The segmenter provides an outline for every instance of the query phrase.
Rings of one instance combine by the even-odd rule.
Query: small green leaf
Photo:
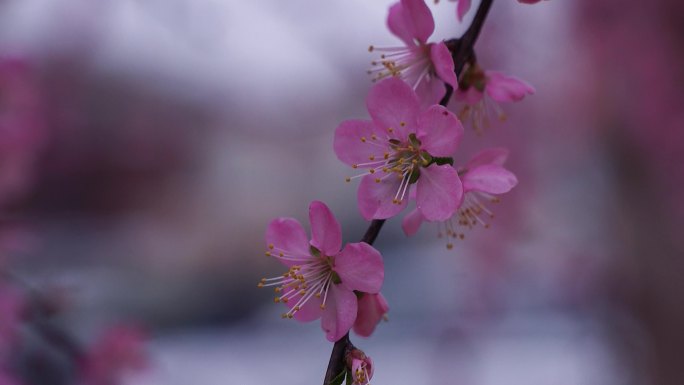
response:
[[[319,250],[313,246],[310,246],[310,252],[312,256],[316,257],[320,257],[321,255],[321,254],[320,250]]]
[[[330,385],[341,385],[342,383],[345,379],[347,373],[346,369],[345,369],[336,376],[329,384]]]
[[[409,184],[413,184],[417,182],[420,176],[420,168],[416,167],[417,168],[414,168],[410,175],[409,182]]]
[[[347,371],[346,381],[346,385],[352,385],[353,377],[350,370]]]

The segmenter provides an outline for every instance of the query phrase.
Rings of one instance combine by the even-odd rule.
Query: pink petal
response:
[[[356,320],[353,327],[354,332],[360,336],[365,337],[369,337],[373,332],[378,323],[382,320],[383,316],[389,311],[389,307],[385,299],[381,293],[376,294],[364,294],[358,301],[358,311]]]
[[[468,12],[471,6],[471,1],[469,0],[458,0],[457,9],[457,17],[459,21],[463,21],[463,16]]]
[[[396,77],[392,77],[381,81],[372,87],[366,100],[368,111],[376,125],[382,130],[387,130],[392,127],[394,133],[390,135],[391,137],[405,139],[410,132],[415,132],[417,125],[417,118],[420,111],[420,104],[417,96],[411,87],[402,80]]]
[[[424,220],[424,218],[420,211],[415,209],[405,216],[402,221],[402,228],[404,232],[407,236],[412,236],[418,231]]]
[[[457,172],[451,165],[443,165],[439,166],[434,164],[426,168],[421,169],[421,174],[417,184],[417,208],[428,221],[443,221],[451,217],[455,212],[462,201],[463,193],[462,185]]]
[[[420,130],[417,136],[421,143],[421,148],[429,152],[431,156],[444,157],[452,156],[456,150],[464,131],[462,124],[456,116],[444,107],[439,105],[434,105],[424,112],[419,116],[418,123]]]
[[[294,319],[300,322],[310,322],[320,318],[323,314],[323,311],[320,306],[322,302],[322,298],[318,298],[313,295],[305,304],[300,306],[300,310],[294,314]],[[302,296],[298,294],[291,298],[290,298],[286,304],[288,308],[292,309],[302,297]]]
[[[340,225],[328,207],[323,203],[319,201],[315,201],[310,204],[309,213],[312,235],[311,245],[317,248],[326,256],[333,256],[339,252],[342,244],[341,226]]]
[[[494,194],[501,194],[510,191],[518,182],[515,175],[501,166],[495,165],[482,165],[468,171],[463,177],[463,187],[465,191],[479,191]]]
[[[459,88],[454,91],[454,98],[456,101],[463,102],[471,106],[476,104],[480,102],[484,96],[483,92],[478,91],[475,87],[471,86],[464,90]]]
[[[310,255],[309,250],[309,242],[307,234],[299,222],[292,218],[276,218],[268,226],[266,232],[266,243],[268,249],[272,245],[276,251],[271,253],[276,257],[278,256],[278,251],[282,250],[286,254],[305,257]],[[296,264],[294,261],[287,261],[279,259],[284,264],[288,266]]]
[[[346,120],[337,127],[335,132],[333,148],[338,158],[343,162],[351,166],[357,164],[366,163],[370,161],[369,157],[373,156],[377,159],[381,159],[384,154],[384,149],[388,142],[385,131],[380,132],[372,121],[368,120]],[[378,139],[374,140],[371,139],[374,133]],[[383,146],[378,146],[379,143]]]
[[[528,83],[518,78],[506,75],[502,73],[494,71],[486,71],[487,81],[485,90],[492,99],[498,102],[513,102],[522,100],[525,95],[534,93],[535,89]]]
[[[395,216],[407,205],[408,199],[404,199],[398,204],[392,202],[400,186],[400,180],[392,174],[378,183],[375,182],[376,175],[367,175],[362,180],[359,186],[357,197],[360,213],[366,220],[379,219],[386,219]]]
[[[518,2],[526,4],[534,4],[539,2],[542,0],[518,0]]]
[[[489,164],[502,166],[505,162],[509,154],[508,150],[504,148],[490,148],[481,151],[471,158],[471,160],[466,164],[465,168],[469,170],[481,165]]]
[[[356,318],[357,312],[357,297],[353,292],[339,285],[332,284],[329,289],[326,301],[326,306],[322,316],[321,326],[326,334],[326,338],[331,342],[337,341],[350,330]]]
[[[455,88],[458,87],[457,77],[454,71],[454,62],[451,53],[446,46],[444,42],[431,44],[430,51],[430,55],[435,71],[441,80]]]
[[[406,45],[411,46],[416,45],[416,40],[420,43],[426,43],[428,39],[434,30],[434,21],[431,12],[423,0],[401,0],[401,2],[396,4],[391,7],[388,15],[387,23],[388,27],[393,34],[401,39]]]
[[[434,19],[429,9],[424,0],[401,0],[401,4],[403,5],[405,10],[404,17],[407,19],[406,22],[411,28],[413,37],[420,42],[424,44],[433,32],[435,27]]]
[[[420,81],[416,87],[415,91],[421,103],[421,109],[426,109],[431,106],[438,103],[443,98],[446,93],[446,88],[443,81],[437,77],[433,76],[427,76],[421,81]]]
[[[343,285],[350,289],[368,293],[376,293],[380,291],[384,278],[384,266],[381,254],[376,249],[364,242],[347,244],[340,254],[337,255],[334,262],[334,271],[338,273]]]
[[[390,7],[387,20],[387,26],[390,31],[404,42],[408,46],[415,46],[413,31],[410,25],[407,24],[408,17],[405,16],[406,10],[402,4],[399,2]]]

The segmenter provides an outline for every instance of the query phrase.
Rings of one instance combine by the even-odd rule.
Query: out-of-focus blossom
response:
[[[488,224],[484,217],[493,218],[493,214],[487,207],[485,202],[497,203],[499,200],[498,195],[509,192],[518,182],[516,176],[511,172],[503,167],[508,155],[508,150],[501,148],[494,148],[484,150],[475,155],[466,165],[458,170],[461,176],[464,195],[464,200],[454,216],[440,224],[440,235],[447,237],[447,248],[452,249],[451,239],[464,237],[463,233],[457,230],[460,227],[472,228],[479,224],[487,228]],[[405,217],[402,222],[402,228],[407,235],[413,235],[425,220],[418,210],[414,210]]]
[[[266,239],[268,250],[266,254],[275,258],[290,268],[288,272],[279,277],[261,280],[259,287],[274,286],[277,294],[275,301],[284,303],[291,309],[283,317],[296,319],[302,322],[308,322],[321,318],[321,326],[330,342],[336,341],[348,332],[356,320],[358,305],[357,297],[354,291],[374,294],[380,291],[384,277],[384,267],[381,254],[371,246],[363,242],[347,244],[340,252],[342,244],[341,227],[329,208],[323,202],[315,201],[310,204],[309,213],[312,237],[310,242],[300,222],[291,218],[279,218],[272,221],[267,228]]]
[[[0,368],[0,385],[21,385],[22,383],[18,380],[10,373],[4,369]]]
[[[31,68],[26,61],[15,58],[0,58],[0,205],[12,199],[24,191],[33,180],[33,166],[45,141],[45,126],[43,121],[39,94],[35,85]]]
[[[386,219],[398,214],[407,204],[411,184],[416,184],[416,198],[418,209],[428,220],[444,220],[453,215],[462,197],[461,182],[455,169],[442,161],[454,153],[463,134],[463,128],[458,118],[442,106],[434,105],[426,109],[421,108],[417,95],[408,84],[397,78],[389,78],[375,85],[370,91],[366,101],[371,120],[348,120],[341,123],[335,131],[334,149],[339,159],[355,169],[360,168],[368,170],[354,178],[363,176],[358,192],[358,201],[360,212],[365,219]]]
[[[484,71],[476,63],[466,69],[459,83],[459,87],[454,94],[454,99],[465,104],[458,116],[463,120],[470,120],[475,130],[479,133],[485,127],[489,126],[489,115],[491,109],[500,120],[505,120],[505,114],[497,103],[504,102],[516,102],[521,100],[527,95],[532,94],[536,91],[531,85],[524,81],[515,77],[509,76],[497,71]]]
[[[8,358],[13,351],[16,341],[18,328],[22,319],[25,302],[23,297],[18,290],[6,283],[0,283],[0,362]]]
[[[123,325],[107,329],[92,346],[88,351],[81,364],[79,385],[119,385],[126,374],[144,369],[147,365],[148,361],[144,346],[146,339],[145,333],[138,327]]]
[[[385,298],[380,292],[376,294],[364,294],[358,301],[358,311],[356,320],[353,327],[355,333],[363,337],[369,337],[373,332],[380,321],[386,318],[386,315],[389,310],[389,307]]]
[[[423,0],[401,0],[390,8],[387,21],[388,29],[405,43],[405,47],[369,47],[370,52],[381,52],[380,58],[371,64],[375,67],[368,73],[374,75],[374,81],[390,76],[400,77],[412,86],[419,96],[421,102],[425,105],[435,104],[446,94],[445,83],[457,88],[457,80],[454,70],[454,64],[452,56],[444,42],[434,43],[427,43],[428,39],[434,30],[435,26],[431,12]]]
[[[353,349],[349,355],[347,364],[350,369],[352,378],[352,385],[365,385],[369,384],[372,378],[374,369],[372,359],[359,349]]]
[[[470,10],[471,6],[471,0],[449,0],[457,3],[456,11],[458,20],[462,21],[465,14]],[[526,4],[534,4],[539,2],[542,0],[518,0],[518,2]],[[439,2],[439,0],[435,0],[435,4]]]

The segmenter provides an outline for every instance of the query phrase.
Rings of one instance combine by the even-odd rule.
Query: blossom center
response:
[[[339,284],[341,281],[338,274],[334,271],[334,257],[324,255],[316,248],[312,246],[308,255],[297,255],[278,248],[271,244],[266,252],[266,256],[274,257],[282,261],[295,262],[285,273],[278,277],[261,279],[257,287],[274,287],[275,294],[274,303],[287,303],[291,310],[282,314],[282,318],[292,318],[308,302],[314,298],[321,299],[320,309],[325,309],[328,294],[331,284]],[[292,306],[288,304],[293,302]]]

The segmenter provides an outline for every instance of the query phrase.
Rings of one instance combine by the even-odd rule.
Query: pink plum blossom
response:
[[[464,73],[459,84],[459,88],[454,93],[455,100],[466,104],[458,115],[463,120],[470,120],[476,132],[480,133],[484,127],[489,126],[489,114],[492,109],[500,120],[505,120],[505,115],[497,103],[504,102],[516,102],[522,100],[526,95],[535,93],[535,89],[525,81],[496,71],[485,71],[475,64],[469,66]]]
[[[363,351],[357,349],[353,349],[347,358],[347,364],[351,372],[352,380],[352,385],[369,385],[372,378],[374,369],[372,359],[366,355]]]
[[[389,310],[389,307],[385,298],[381,293],[373,294],[366,293],[358,301],[358,311],[356,320],[353,327],[354,332],[360,336],[365,337],[369,337],[373,332],[378,323],[382,320],[386,319],[386,315]]]
[[[21,382],[15,378],[12,374],[2,368],[0,368],[0,385],[21,385]]]
[[[311,238],[310,242],[300,222],[291,218],[279,218],[272,221],[266,231],[267,255],[275,258],[290,268],[287,272],[279,277],[261,280],[258,287],[274,286],[277,296],[274,301],[285,303],[290,310],[283,314],[283,318],[293,318],[302,322],[309,322],[321,318],[321,325],[329,341],[335,342],[348,332],[357,318],[358,304],[357,296],[354,291],[375,294],[380,291],[384,277],[384,268],[381,254],[371,246],[363,242],[347,244],[342,250],[341,227],[328,207],[323,202],[315,201],[310,204],[309,213],[311,228]]]
[[[126,325],[120,325],[108,329],[99,337],[86,354],[81,364],[80,385],[115,385],[120,384],[124,375],[129,372],[144,369],[147,364],[147,357],[144,351],[144,345],[146,338],[145,334],[140,328]]]
[[[485,202],[497,203],[499,200],[498,195],[509,192],[517,183],[517,177],[503,166],[508,156],[508,150],[501,148],[493,148],[484,150],[475,155],[466,165],[458,170],[461,176],[464,193],[464,199],[455,215],[440,224],[440,236],[447,236],[447,248],[451,249],[453,245],[450,240],[454,238],[464,238],[464,233],[457,231],[458,226],[470,228],[480,224],[486,228],[490,227],[483,216],[493,218],[493,213],[486,207]],[[414,210],[402,220],[402,227],[407,236],[414,235],[426,218],[418,210]]]
[[[346,120],[335,129],[334,150],[340,160],[355,169],[366,169],[365,173],[355,177],[363,177],[358,190],[358,202],[361,215],[368,220],[389,218],[397,214],[406,206],[411,186],[415,185],[417,206],[422,215],[429,220],[445,220],[454,214],[462,198],[461,182],[455,169],[442,161],[454,153],[463,134],[463,128],[457,117],[442,106],[434,105],[426,109],[421,108],[417,95],[408,84],[397,78],[388,78],[372,87],[366,101],[371,120]]]
[[[391,76],[400,77],[410,84],[418,94],[421,101],[427,105],[435,104],[446,94],[445,83],[457,88],[457,80],[454,70],[454,63],[450,52],[444,42],[432,43],[426,42],[434,30],[435,25],[431,12],[423,0],[401,0],[390,8],[387,20],[388,29],[406,45],[402,47],[369,47],[370,52],[381,52],[380,59],[372,62],[374,68],[368,72],[374,75],[374,81]]]

